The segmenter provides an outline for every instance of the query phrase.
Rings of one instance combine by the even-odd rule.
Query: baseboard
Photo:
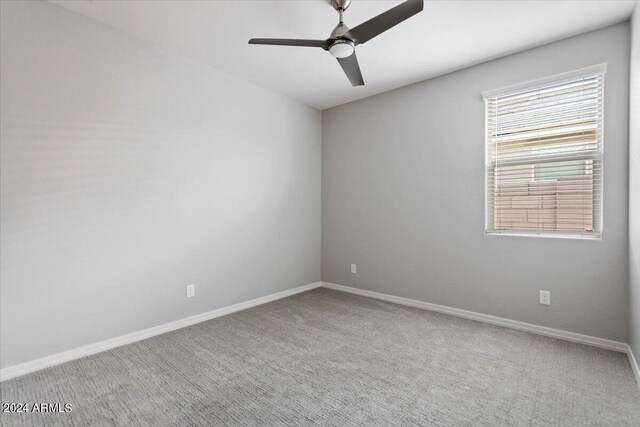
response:
[[[632,350],[630,346],[628,346],[628,350],[627,352],[632,369],[636,380],[639,387],[640,387],[640,368]]]
[[[317,282],[243,302],[189,317],[125,335],[84,346],[16,365],[0,369],[0,381],[3,381],[70,361],[118,347],[178,329],[243,310],[270,302],[313,289],[321,286],[321,282]]]
[[[547,336],[566,340],[589,345],[619,352],[627,353],[629,348],[628,344],[610,340],[527,323],[470,311],[450,307],[381,293],[325,282],[321,282],[323,287],[349,293],[423,309],[487,323]]]

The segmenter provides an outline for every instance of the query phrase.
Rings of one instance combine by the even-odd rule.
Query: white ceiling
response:
[[[253,37],[324,39],[328,37],[338,18],[337,12],[330,6],[330,0],[250,1],[170,1],[166,0],[92,1],[51,0],[56,4],[112,26],[137,38],[210,65],[216,68],[293,98],[318,109],[323,109],[369,96],[501,56],[627,20],[632,12],[635,1],[426,1],[424,11],[356,49],[366,86],[352,88],[335,59],[322,49],[247,45],[248,40]],[[345,14],[345,23],[352,27],[400,3],[400,1],[376,1],[354,0]]]

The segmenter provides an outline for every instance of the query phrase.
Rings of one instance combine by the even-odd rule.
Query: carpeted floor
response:
[[[640,393],[626,355],[468,320],[323,289],[318,289],[1,383],[2,402],[56,402],[73,404],[73,412],[61,414],[2,414],[1,425],[182,425],[377,425],[616,425],[640,425]]]

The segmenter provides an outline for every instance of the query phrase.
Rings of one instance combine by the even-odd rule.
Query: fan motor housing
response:
[[[349,31],[349,27],[341,21],[333,30],[330,36],[332,38],[337,38],[335,39],[341,38]]]

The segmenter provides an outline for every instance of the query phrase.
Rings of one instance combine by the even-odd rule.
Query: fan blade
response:
[[[313,47],[318,47],[327,50],[329,43],[327,40],[319,40],[297,39],[284,39],[262,38],[256,38],[249,40],[249,44],[273,45],[288,46]]]
[[[409,0],[361,24],[353,28],[346,33],[344,37],[351,39],[356,45],[364,43],[407,19],[423,10],[423,0]]]
[[[354,87],[364,85],[363,79],[355,52],[348,57],[344,58],[337,58],[338,61],[349,80]]]

